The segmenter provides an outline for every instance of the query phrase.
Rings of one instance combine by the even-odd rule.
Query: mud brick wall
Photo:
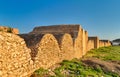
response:
[[[0,77],[27,77],[29,75],[34,71],[33,66],[33,61],[31,60],[30,51],[31,53],[30,49],[27,48],[25,43],[24,39],[23,39],[16,35],[9,33],[4,32],[0,32]]]

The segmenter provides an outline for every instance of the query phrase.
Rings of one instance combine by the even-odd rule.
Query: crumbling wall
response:
[[[33,61],[31,60],[30,51],[31,53],[30,49],[27,48],[25,43],[24,39],[23,39],[16,35],[9,33],[4,32],[0,32],[0,77],[27,77],[29,75],[34,71],[33,66]]]
[[[16,33],[15,34],[7,33],[5,32],[8,31],[6,27],[5,30],[5,31],[0,32],[0,77],[26,77],[31,74],[34,70],[41,68],[39,67],[48,68],[53,65],[66,59],[66,60],[70,60],[74,58],[80,58],[84,55],[91,49],[97,48],[105,46],[109,46],[111,45],[110,41],[103,40],[99,40],[99,38],[97,37],[89,37],[88,39],[88,32],[83,29],[82,29],[80,25],[58,25],[54,26],[35,27],[33,31],[27,34],[23,34],[15,35],[17,32],[16,28],[12,33]]]
[[[14,34],[19,34],[19,30],[16,28],[12,28],[11,32]]]
[[[0,31],[5,32],[16,34],[19,34],[19,30],[15,28],[12,28],[4,26],[0,26]]]
[[[64,60],[70,60],[74,58],[74,53],[75,55],[73,48],[73,40],[70,34],[66,33],[65,34],[55,35],[54,35],[57,40],[59,44],[60,50],[59,57],[61,61]]]
[[[55,37],[51,34],[44,34],[46,35],[40,34],[21,34],[23,35],[19,35],[23,38],[24,38],[27,44],[27,45],[31,50],[31,55],[34,62],[36,68],[41,68],[39,67],[47,68],[58,62],[60,62],[59,59],[60,61],[59,57],[60,53],[60,49],[57,41]]]
[[[66,33],[70,34],[73,40],[74,46],[73,44],[74,48],[75,57],[78,58],[82,57],[82,36],[83,38],[82,33],[81,29],[82,29],[80,25],[76,24],[74,25],[60,25],[46,26],[35,27],[32,32],[29,33],[32,34],[43,34],[50,33],[54,35],[54,36],[59,35],[57,36],[64,35]],[[58,42],[60,40],[60,36],[58,40],[57,38]]]

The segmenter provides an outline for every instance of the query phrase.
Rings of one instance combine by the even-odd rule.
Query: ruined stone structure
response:
[[[19,34],[19,30],[15,28],[12,28],[4,26],[0,26],[0,33],[2,31],[3,32],[7,32],[15,34]]]
[[[102,47],[105,46],[110,46],[111,44],[112,43],[108,40],[99,40],[103,43],[99,45]]]
[[[88,33],[79,25],[55,25],[53,26],[47,26],[35,27],[32,32],[31,32],[27,34],[23,34],[15,35],[16,33],[17,31],[10,33],[5,33],[8,31],[2,32],[4,31],[0,32],[0,77],[29,77],[35,70],[40,68],[41,67],[46,68],[46,69],[53,65],[62,61],[63,60],[70,60],[74,58],[80,58],[84,55],[91,49],[107,46],[111,46],[110,41],[106,40],[99,40],[99,38],[97,37],[89,37],[88,39]],[[13,34],[14,32],[15,34]]]
[[[0,77],[25,77],[29,75],[34,71],[33,68],[33,61],[31,59],[30,52],[31,52],[29,48],[27,48],[25,43],[24,39],[20,38],[19,36],[9,33],[4,32],[0,32]]]
[[[88,43],[87,47],[87,51],[89,51],[89,50],[101,47],[107,46],[111,46],[111,42],[108,40],[98,40],[100,39],[96,36],[92,37],[88,37],[88,41],[87,45]]]

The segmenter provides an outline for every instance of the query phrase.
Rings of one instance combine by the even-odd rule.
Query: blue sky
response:
[[[14,27],[19,29],[20,31],[20,33],[27,33],[31,31],[36,26],[46,25],[65,24],[81,24],[84,29],[88,31],[90,37],[91,36],[99,36],[99,38],[104,39],[109,39],[111,40],[116,38],[120,38],[120,0],[0,0],[0,25]]]

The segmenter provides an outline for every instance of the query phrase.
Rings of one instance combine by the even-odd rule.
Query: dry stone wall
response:
[[[30,51],[31,53],[30,49],[27,48],[25,43],[24,39],[23,39],[16,35],[9,33],[4,32],[0,32],[0,77],[27,77],[29,75],[34,71],[33,66],[33,61],[31,60]]]
[[[32,32],[31,32],[27,34],[23,34],[15,35],[14,32],[10,33],[6,33],[6,31],[2,32],[0,32],[0,73],[0,77],[30,77],[28,76],[32,74],[32,72],[41,67],[46,68],[46,69],[57,63],[61,62],[63,60],[70,60],[74,58],[80,58],[87,53],[87,51],[91,50],[92,49],[101,47],[105,46],[109,46],[111,45],[110,41],[106,40],[99,40],[99,38],[97,37],[89,37],[88,39],[88,32],[83,29],[82,29],[80,25],[55,25],[53,26],[49,26],[35,27]]]
[[[19,30],[15,28],[12,28],[4,26],[0,26],[0,31],[5,32],[16,34],[19,34]]]
[[[44,34],[46,35],[40,34],[21,34],[20,36],[25,39],[26,43],[29,49],[30,47],[31,51],[31,56],[33,61],[34,61],[36,69],[37,68],[41,68],[39,67],[47,68],[56,63],[59,62],[59,57],[60,49],[57,41],[55,37],[51,34]]]
[[[74,56],[73,55],[75,54],[73,48],[73,40],[70,34],[66,33],[65,34],[55,35],[54,35],[58,42],[59,46],[61,52],[59,53],[59,57],[61,61],[64,60],[69,60],[73,59]]]

